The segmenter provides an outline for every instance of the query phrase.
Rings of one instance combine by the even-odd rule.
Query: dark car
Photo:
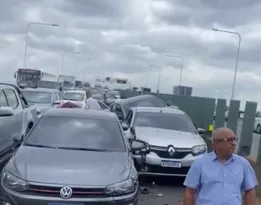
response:
[[[137,172],[134,166],[132,152],[146,150],[146,146],[143,142],[134,140],[130,145],[125,138],[118,119],[114,113],[97,110],[68,109],[64,108],[59,109],[51,108],[43,114],[19,148],[1,172],[1,204],[38,205],[49,204],[75,204],[79,205],[84,204],[137,204],[139,186]]]
[[[123,121],[126,117],[129,110],[133,107],[165,107],[168,105],[159,98],[153,95],[139,95],[141,96],[137,96],[125,99],[121,99],[111,105],[110,108],[111,112],[115,112],[118,117],[120,121]]]

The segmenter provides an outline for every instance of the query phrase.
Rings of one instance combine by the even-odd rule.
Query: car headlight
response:
[[[115,196],[125,195],[126,194],[133,193],[135,190],[137,182],[132,178],[131,178],[124,181],[117,183],[106,186],[105,190],[106,194],[109,194]]]
[[[206,145],[197,145],[199,146],[194,146],[192,149],[192,154],[195,155],[199,155],[203,153],[205,153],[206,149],[207,149]]]
[[[7,172],[3,172],[2,175],[2,180],[1,178],[2,184],[3,186],[15,191],[21,192],[27,190],[28,186],[28,183],[26,181],[19,178]]]

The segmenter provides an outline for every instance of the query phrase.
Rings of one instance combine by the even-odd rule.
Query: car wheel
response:
[[[256,133],[261,134],[261,127],[259,123],[256,128]]]

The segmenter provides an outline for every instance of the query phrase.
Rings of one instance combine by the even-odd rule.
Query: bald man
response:
[[[212,135],[212,139],[214,151],[206,154],[194,162],[191,167],[184,182],[186,187],[184,195],[184,205],[242,205],[242,193],[244,193],[244,205],[255,205],[255,188],[258,184],[255,173],[250,164],[246,159],[234,153],[235,151],[237,139],[235,133],[231,130],[227,128],[217,128]]]
[[[86,102],[86,109],[91,109],[100,110],[101,108],[98,101],[95,99],[90,96],[92,96],[92,92],[90,88],[87,88],[86,91],[86,99],[87,97]]]

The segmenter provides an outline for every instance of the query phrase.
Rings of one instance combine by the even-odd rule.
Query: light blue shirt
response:
[[[234,154],[231,157],[225,164],[221,163],[214,152],[210,152],[195,161],[192,165],[188,173],[184,183],[186,187],[192,188],[197,190],[196,205],[242,205],[242,192],[255,188],[258,184],[258,182],[255,173],[250,164],[246,159],[238,155]]]

